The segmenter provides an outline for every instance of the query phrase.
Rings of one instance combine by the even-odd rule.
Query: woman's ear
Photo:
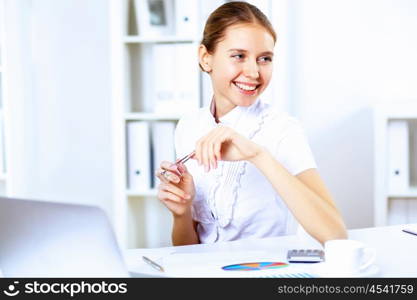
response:
[[[211,55],[207,50],[207,48],[203,45],[201,44],[199,47],[198,56],[199,54],[199,62],[200,66],[204,72],[210,73],[212,71],[211,62]]]

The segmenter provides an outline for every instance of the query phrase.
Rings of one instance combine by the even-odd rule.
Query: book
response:
[[[149,123],[142,121],[136,121],[127,123],[127,136],[128,182],[128,188],[135,191],[142,190],[147,190],[151,188],[151,164],[150,141]]]
[[[393,120],[388,123],[388,163],[388,187],[390,195],[407,192],[409,189],[409,135],[408,124],[406,120]]]

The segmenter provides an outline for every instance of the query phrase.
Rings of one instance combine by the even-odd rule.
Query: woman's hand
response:
[[[203,164],[207,173],[212,168],[217,168],[217,161],[220,160],[231,161],[250,160],[254,158],[262,152],[263,148],[235,131],[229,127],[220,125],[198,141],[196,147],[196,153],[194,157],[200,165]]]
[[[161,164],[155,175],[162,181],[158,187],[158,199],[171,211],[174,216],[179,217],[184,215],[190,210],[192,201],[195,195],[195,188],[193,178],[186,168],[184,164],[177,164],[165,161],[161,163]]]

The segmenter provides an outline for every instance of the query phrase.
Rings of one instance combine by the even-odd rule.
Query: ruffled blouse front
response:
[[[206,173],[203,166],[198,166],[195,160],[190,160],[187,164],[187,168],[193,176],[196,188],[196,196],[193,202],[192,211],[193,219],[199,223],[197,229],[201,243],[235,240],[240,238],[276,236],[293,233],[295,224],[295,220],[285,204],[268,181],[255,166],[246,161],[219,161],[217,169],[213,169]],[[259,100],[248,107],[236,107],[219,120],[221,125],[230,127],[242,135],[263,146],[268,150],[294,175],[304,170],[316,167],[314,160],[303,131],[298,121],[283,113],[276,112],[268,105]],[[193,150],[197,141],[218,125],[208,107],[202,109],[196,114],[181,119],[176,129],[176,149],[179,158]]]

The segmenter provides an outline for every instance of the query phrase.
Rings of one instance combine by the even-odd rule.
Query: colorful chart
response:
[[[283,268],[288,266],[288,264],[281,262],[253,262],[251,263],[243,263],[224,266],[222,268],[223,270],[228,271],[252,271],[263,270],[272,269]]]

